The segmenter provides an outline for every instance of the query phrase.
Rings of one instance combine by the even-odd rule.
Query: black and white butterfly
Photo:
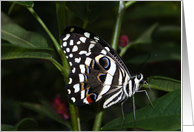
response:
[[[124,62],[114,49],[106,42],[101,38],[92,33],[81,28],[72,26],[65,29],[63,34],[61,36],[62,42],[61,46],[69,62],[71,69],[72,73],[69,74],[69,82],[65,87],[68,93],[68,98],[72,100],[75,105],[79,106],[87,104],[91,104],[96,103],[103,99],[105,99],[103,106],[104,109],[109,107],[115,104],[119,103],[123,104],[126,99],[133,96],[136,92],[145,92],[150,102],[150,98],[145,90],[139,90],[143,84],[147,84],[149,88],[149,86],[147,82],[143,80],[143,76],[140,72],[136,75],[133,75],[127,67]],[[134,112],[135,112],[135,107],[133,108]]]

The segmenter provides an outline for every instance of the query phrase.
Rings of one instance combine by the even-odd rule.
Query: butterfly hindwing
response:
[[[119,56],[104,40],[90,32],[89,32],[77,27],[69,27],[64,30],[64,34],[61,37],[62,41],[62,48],[69,62],[72,72],[69,76],[69,83],[65,87],[68,92],[68,97],[77,105],[91,104],[99,101],[104,98],[108,97],[105,102],[103,107],[106,108],[112,105],[121,101],[125,98],[124,90],[122,89],[124,80],[130,78],[130,74],[121,58]]]

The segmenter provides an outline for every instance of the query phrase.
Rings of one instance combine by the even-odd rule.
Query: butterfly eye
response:
[[[141,80],[139,79],[141,79],[141,74],[137,74],[137,79]]]

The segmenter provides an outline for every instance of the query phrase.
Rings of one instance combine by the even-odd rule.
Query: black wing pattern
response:
[[[69,75],[69,83],[65,87],[68,92],[68,96],[76,105],[80,106],[86,104],[90,104],[95,103],[99,101],[104,98],[106,99],[104,103],[103,108],[109,107],[124,100],[126,97],[128,91],[126,90],[127,82],[132,76],[130,72],[127,68],[125,64],[120,57],[112,47],[106,42],[101,38],[90,32],[78,27],[73,26],[65,29],[63,34],[61,36],[62,42],[61,46],[69,62],[72,71]]]

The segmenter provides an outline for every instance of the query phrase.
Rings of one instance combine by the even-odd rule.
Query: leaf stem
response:
[[[130,43],[126,46],[127,47],[121,48],[121,50],[119,54],[121,57],[122,57],[125,52],[126,52],[128,48],[132,46],[134,43],[132,42]]]
[[[129,1],[125,3],[125,8],[127,8],[136,2],[138,1]]]

